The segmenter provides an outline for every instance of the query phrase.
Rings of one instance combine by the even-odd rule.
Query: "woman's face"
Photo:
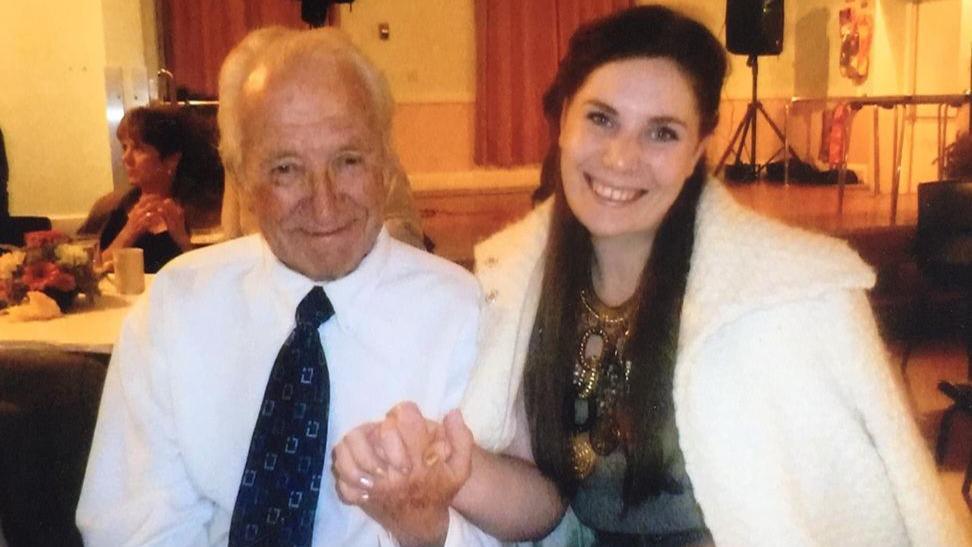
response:
[[[140,188],[144,193],[161,194],[168,194],[171,189],[173,174],[178,161],[179,154],[173,154],[168,158],[162,159],[157,149],[150,145],[128,135],[122,135],[120,139],[122,150],[122,158],[127,177],[132,184]]]
[[[700,119],[691,85],[676,63],[666,58],[637,58],[607,63],[594,70],[563,110],[559,143],[561,154],[561,172],[566,199],[575,216],[590,232],[594,240],[619,237],[653,240],[655,232],[705,149],[706,140],[700,136]]]

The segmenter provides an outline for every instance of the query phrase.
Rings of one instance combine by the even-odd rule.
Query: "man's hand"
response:
[[[442,544],[446,537],[449,521],[448,510],[453,498],[469,476],[473,443],[472,435],[457,410],[449,412],[442,425],[426,420],[414,403],[402,403],[391,410],[381,424],[365,424],[348,433],[334,449],[333,458],[338,494],[344,503],[357,505],[394,535],[404,547]]]

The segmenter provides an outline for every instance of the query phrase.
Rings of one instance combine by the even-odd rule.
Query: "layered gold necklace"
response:
[[[574,406],[574,419],[572,440],[572,466],[577,478],[584,479],[593,469],[598,455],[605,456],[613,452],[625,438],[619,423],[619,403],[626,397],[631,370],[631,361],[624,354],[637,306],[637,297],[617,307],[609,307],[598,300],[593,290],[583,289],[580,294],[580,307],[579,342],[573,370]]]

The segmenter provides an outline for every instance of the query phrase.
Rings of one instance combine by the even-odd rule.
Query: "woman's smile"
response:
[[[605,182],[600,179],[594,177],[588,173],[584,173],[585,179],[592,193],[608,206],[619,206],[626,205],[642,197],[647,194],[646,190],[616,186]]]

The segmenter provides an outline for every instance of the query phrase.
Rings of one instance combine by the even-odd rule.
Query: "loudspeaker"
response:
[[[352,5],[355,0],[301,0],[301,19],[313,28],[324,26],[327,22],[330,8],[335,4],[345,4]]]
[[[326,22],[329,8],[332,3],[330,0],[301,0],[301,17],[303,21],[307,23],[312,27],[318,27],[323,26]]]
[[[726,18],[727,48],[731,53],[749,55],[777,55],[781,53],[783,45],[784,19],[784,0],[727,0]]]

